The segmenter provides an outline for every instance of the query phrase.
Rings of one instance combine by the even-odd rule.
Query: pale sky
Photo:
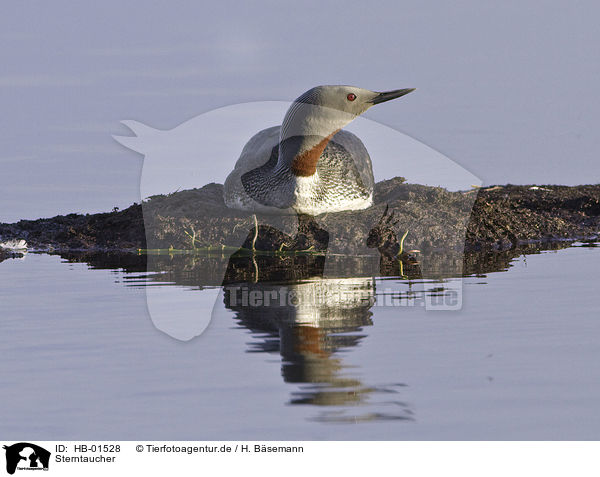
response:
[[[140,201],[141,156],[116,143],[110,135],[128,133],[119,120],[132,119],[168,130],[206,111],[233,104],[252,101],[290,100],[317,84],[349,84],[374,90],[416,87],[417,91],[393,104],[372,108],[365,116],[395,129],[431,146],[489,184],[516,183],[600,183],[598,119],[600,108],[599,6],[594,1],[482,2],[473,0],[445,2],[250,2],[178,3],[120,2],[109,0],[97,4],[60,1],[5,4],[0,15],[0,103],[2,107],[0,165],[0,222],[48,216],[60,213],[105,211]]]

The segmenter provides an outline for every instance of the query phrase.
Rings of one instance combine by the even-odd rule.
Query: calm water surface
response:
[[[0,428],[6,437],[35,440],[122,439],[169,440],[268,439],[600,439],[600,329],[597,272],[600,248],[576,245],[566,249],[515,257],[485,273],[472,274],[462,280],[463,305],[460,311],[432,311],[423,306],[426,299],[456,285],[458,279],[441,281],[400,278],[299,281],[294,283],[245,283],[245,291],[293,292],[301,302],[266,308],[232,301],[231,291],[212,286],[193,286],[193,278],[154,275],[131,263],[73,263],[57,256],[30,253],[22,260],[10,259],[0,263],[0,377]],[[168,299],[148,305],[146,294],[158,292]],[[382,306],[388,295],[396,296],[403,306]],[[203,333],[194,328],[189,316],[208,326]],[[319,306],[309,305],[314,294],[327,297]],[[188,315],[183,325],[163,316]]]

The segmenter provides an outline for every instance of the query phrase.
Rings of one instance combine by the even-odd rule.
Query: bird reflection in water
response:
[[[282,361],[282,375],[285,382],[299,385],[299,389],[293,391],[289,403],[332,407],[331,411],[323,412],[313,419],[322,421],[355,422],[370,420],[413,420],[413,413],[405,403],[389,396],[397,396],[405,384],[367,385],[361,379],[358,370],[345,363],[341,355],[346,350],[358,346],[366,336],[362,331],[364,327],[373,325],[371,308],[375,305],[376,295],[374,278],[351,277],[323,278],[325,254],[306,254],[279,256],[256,254],[234,254],[230,259],[223,286],[225,307],[235,312],[239,324],[250,330],[259,340],[250,344],[250,352],[280,353]],[[365,408],[366,412],[352,412],[357,406]],[[323,237],[323,230],[314,230]],[[260,235],[267,235],[267,231],[262,230]],[[374,407],[378,409],[372,412],[367,410]]]

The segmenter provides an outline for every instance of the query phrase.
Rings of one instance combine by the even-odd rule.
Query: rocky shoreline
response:
[[[302,229],[291,239],[285,233],[273,232],[277,228],[261,225],[270,218],[259,218],[259,234],[255,234],[253,215],[228,209],[222,200],[222,184],[209,184],[201,188],[152,197],[141,204],[135,204],[124,210],[94,214],[72,214],[37,220],[24,220],[11,224],[0,224],[0,240],[25,239],[32,248],[59,251],[112,251],[129,252],[149,248],[157,249],[215,250],[248,245],[252,237],[257,250],[276,247],[279,251],[312,249],[318,251],[318,232],[326,231],[329,246],[342,253],[351,254],[366,242],[370,232],[384,219],[388,208],[394,216],[388,223],[400,236],[408,230],[404,249],[434,250],[440,247],[469,251],[501,251],[534,244],[597,238],[600,227],[600,185],[560,186],[509,185],[488,187],[459,192],[451,192],[441,188],[406,183],[402,177],[376,183],[373,207],[363,211],[335,213],[316,217],[316,221],[306,226],[310,231],[302,235]]]

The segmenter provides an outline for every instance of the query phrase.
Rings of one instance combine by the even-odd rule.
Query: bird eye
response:
[[[349,93],[347,96],[348,101],[354,101],[356,99],[356,95],[353,93]]]

